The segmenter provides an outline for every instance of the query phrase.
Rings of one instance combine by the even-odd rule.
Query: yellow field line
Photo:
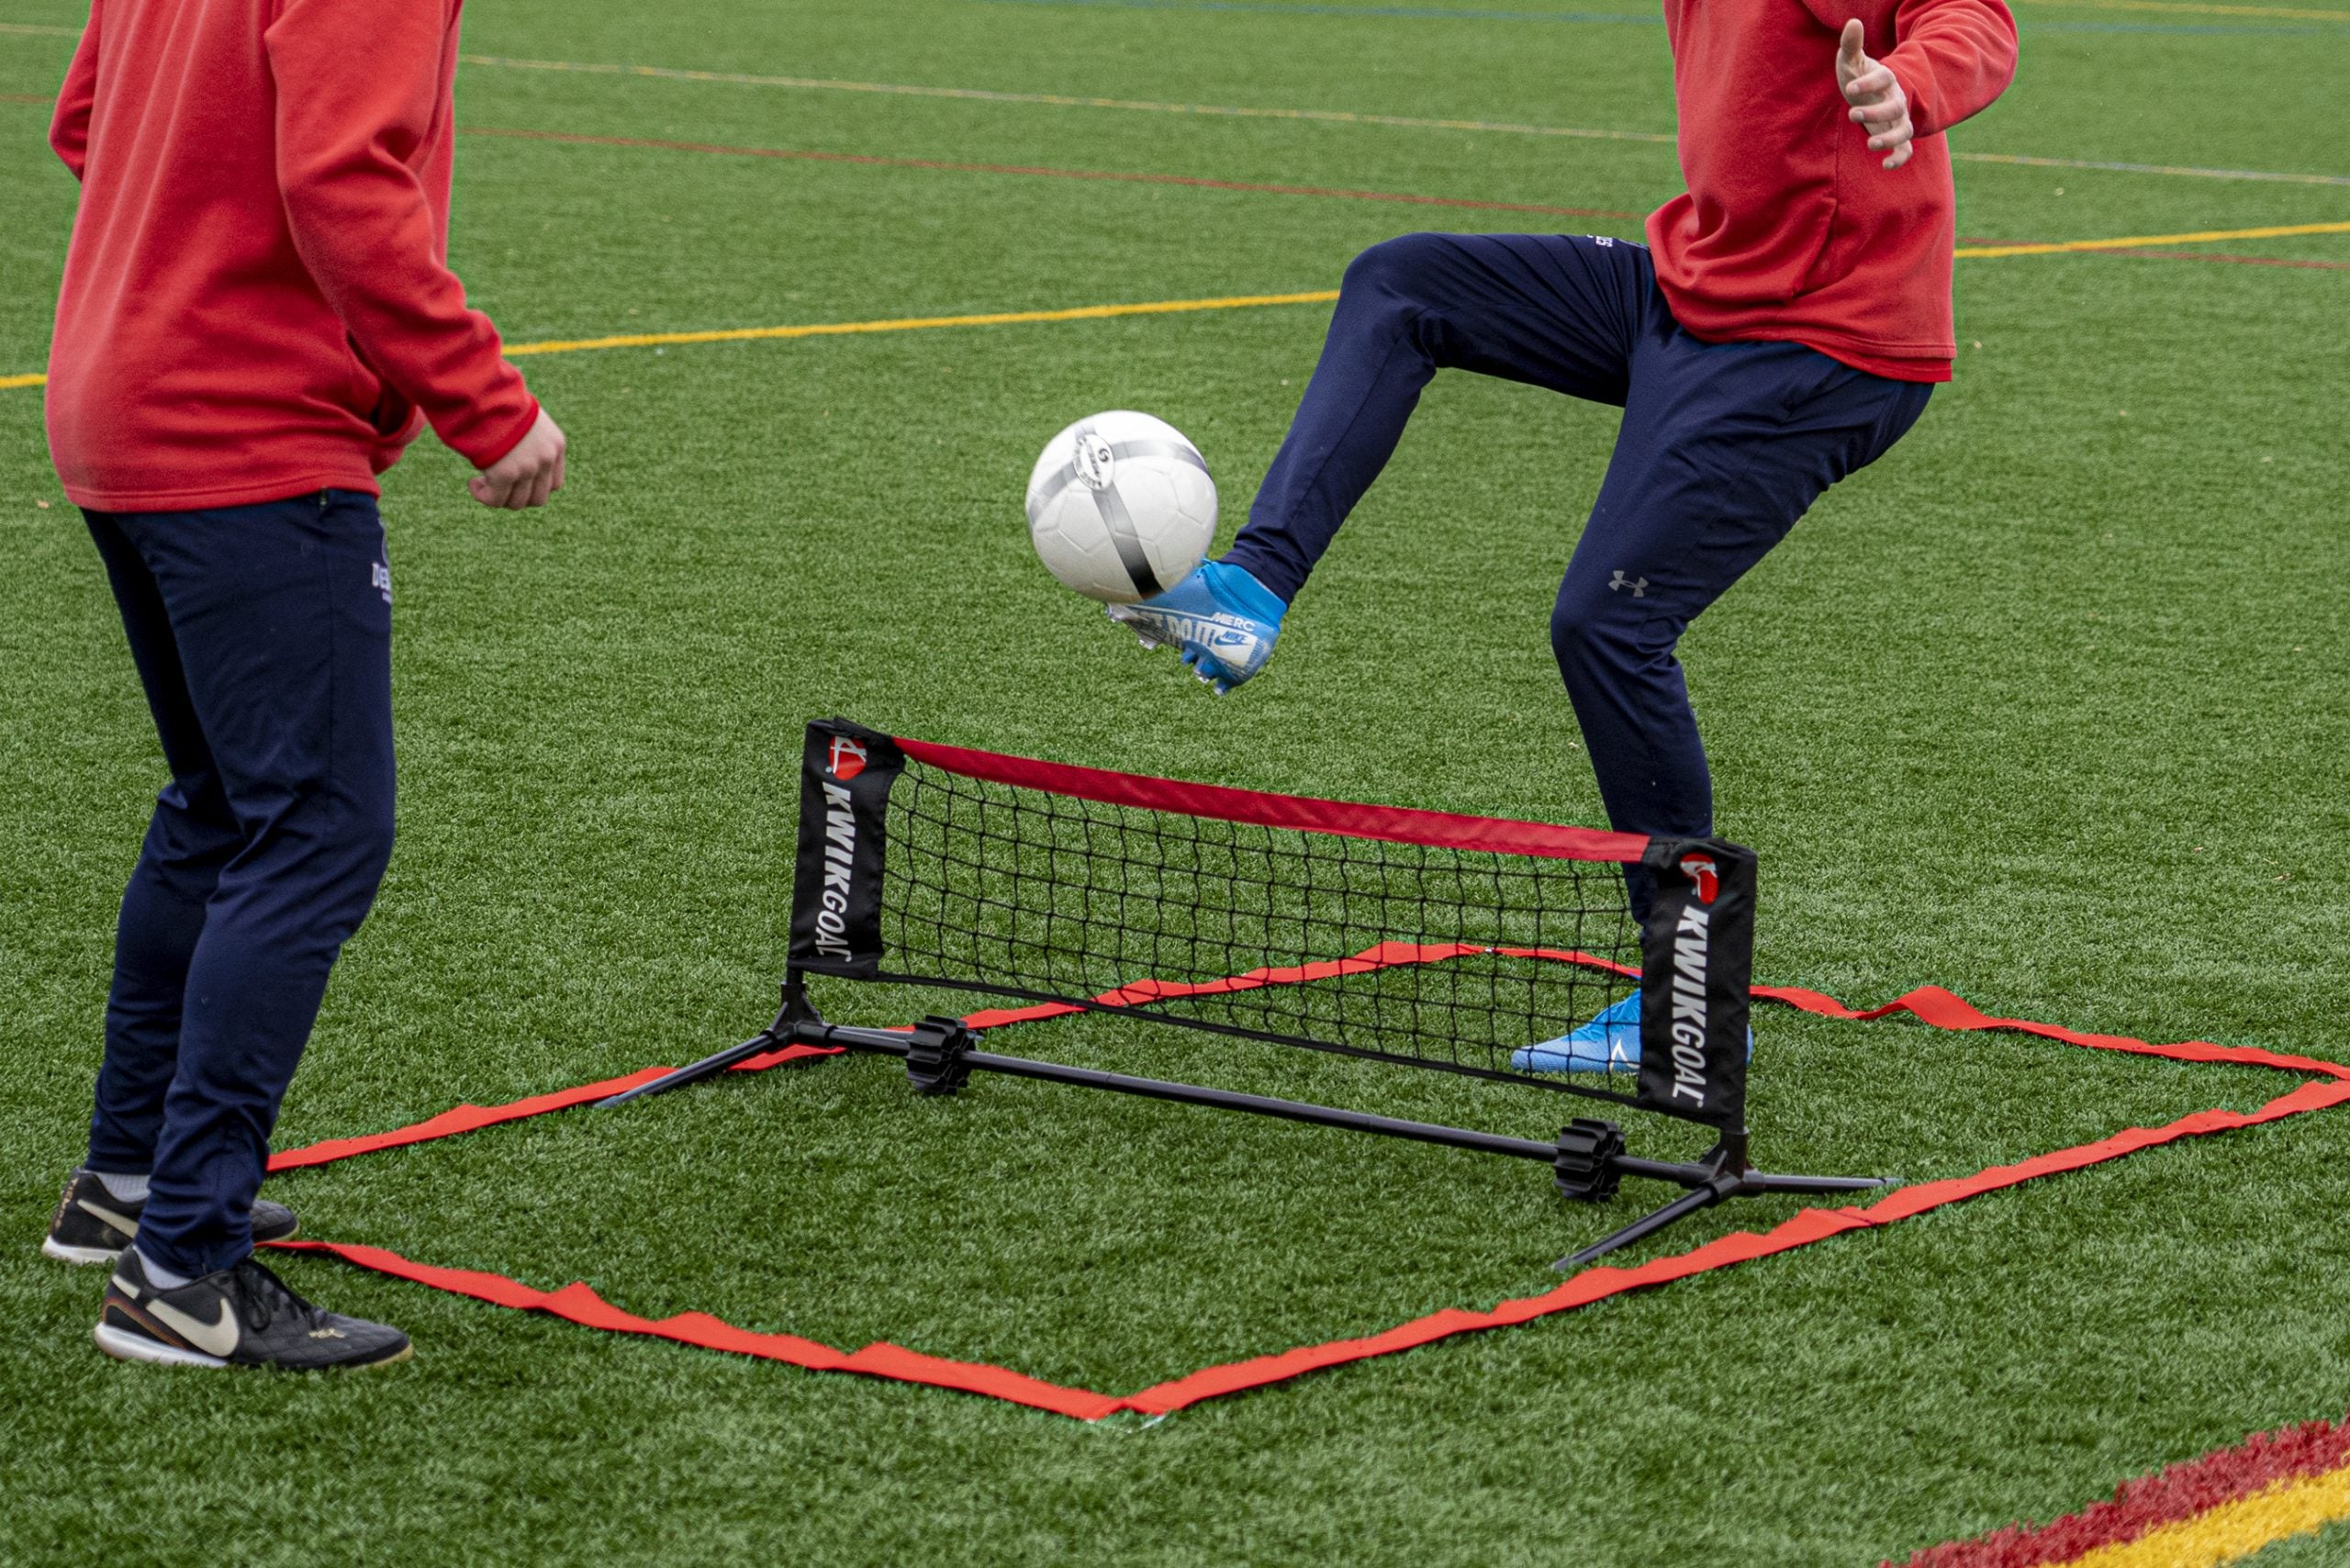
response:
[[[2350,1516],[2350,1466],[2322,1474],[2277,1484],[2266,1490],[2149,1531],[2129,1541],[2098,1548],[2066,1562],[2064,1568],[2215,1568],[2244,1559],[2286,1538],[2309,1533]]]
[[[508,357],[620,348],[800,338],[928,330],[1069,321],[1286,305],[1331,302],[1338,297],[1335,289],[1300,293],[1092,306],[1061,309],[664,333],[628,334],[592,339],[541,342],[506,346]]]
[[[659,347],[733,342],[783,340],[928,330],[1059,322],[1328,302],[1338,298],[1336,289],[1297,293],[1101,305],[1058,309],[674,332],[621,334],[590,339],[543,341],[505,345],[503,352],[508,358],[636,347]],[[0,375],[0,389],[43,386],[45,375]]]
[[[7,23],[0,23],[0,34],[79,38],[84,28],[77,27],[71,27]]]
[[[2350,232],[2350,221],[2194,232],[2031,244],[1962,247],[1953,252],[1958,258],[1980,259],[2134,249],[2146,247]]]
[[[1293,293],[1101,305],[1069,308],[657,333],[639,333],[506,344],[503,353],[509,358],[612,349],[779,340],[946,329],[1058,322],[1333,302],[1339,297],[1335,289]],[[2318,234],[2350,233],[2350,222],[2326,223],[2032,244],[1963,247],[1953,252],[1957,258],[1978,259],[2105,251]],[[39,373],[0,376],[0,390],[43,386],[47,378]]]

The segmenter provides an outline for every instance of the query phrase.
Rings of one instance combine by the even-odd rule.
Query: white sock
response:
[[[110,1195],[119,1202],[129,1204],[142,1203],[149,1197],[151,1179],[147,1174],[129,1174],[92,1170],[90,1174],[95,1177]]]
[[[145,1251],[135,1249],[150,1282],[164,1290],[176,1289],[191,1282],[190,1277],[176,1273],[159,1265]]]

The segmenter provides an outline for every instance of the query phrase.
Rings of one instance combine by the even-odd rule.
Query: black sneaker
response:
[[[95,1174],[80,1168],[68,1180],[41,1249],[50,1259],[80,1265],[112,1263],[131,1244],[146,1202],[126,1203],[114,1198]],[[290,1238],[297,1233],[299,1224],[291,1209],[265,1200],[255,1200],[251,1217],[252,1238],[256,1243]]]
[[[109,1283],[95,1338],[100,1350],[117,1359],[189,1367],[267,1366],[289,1370],[362,1369],[409,1359],[410,1340],[397,1328],[323,1311],[297,1295],[252,1256],[230,1267],[168,1290],[151,1283],[139,1253],[133,1249],[123,1251]]]

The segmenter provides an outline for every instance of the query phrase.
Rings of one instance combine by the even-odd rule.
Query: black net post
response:
[[[1718,1127],[1743,1143],[1756,890],[1756,857],[1751,850],[1719,839],[1657,839],[1643,858],[1656,890],[1643,921],[1639,1096],[1642,1104]]]

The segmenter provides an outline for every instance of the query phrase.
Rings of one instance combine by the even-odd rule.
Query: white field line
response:
[[[468,66],[765,87],[792,91],[838,93],[1135,112],[1213,118],[1271,119],[1416,130],[1438,130],[1670,145],[1676,140],[1671,133],[1541,125],[1525,122],[1418,117],[1293,107],[1176,103],[1096,96],[695,70],[656,66],[526,59],[466,53],[459,57]],[[1954,151],[1954,159],[1968,162],[2176,177],[2350,187],[2350,175],[2221,168]]]

